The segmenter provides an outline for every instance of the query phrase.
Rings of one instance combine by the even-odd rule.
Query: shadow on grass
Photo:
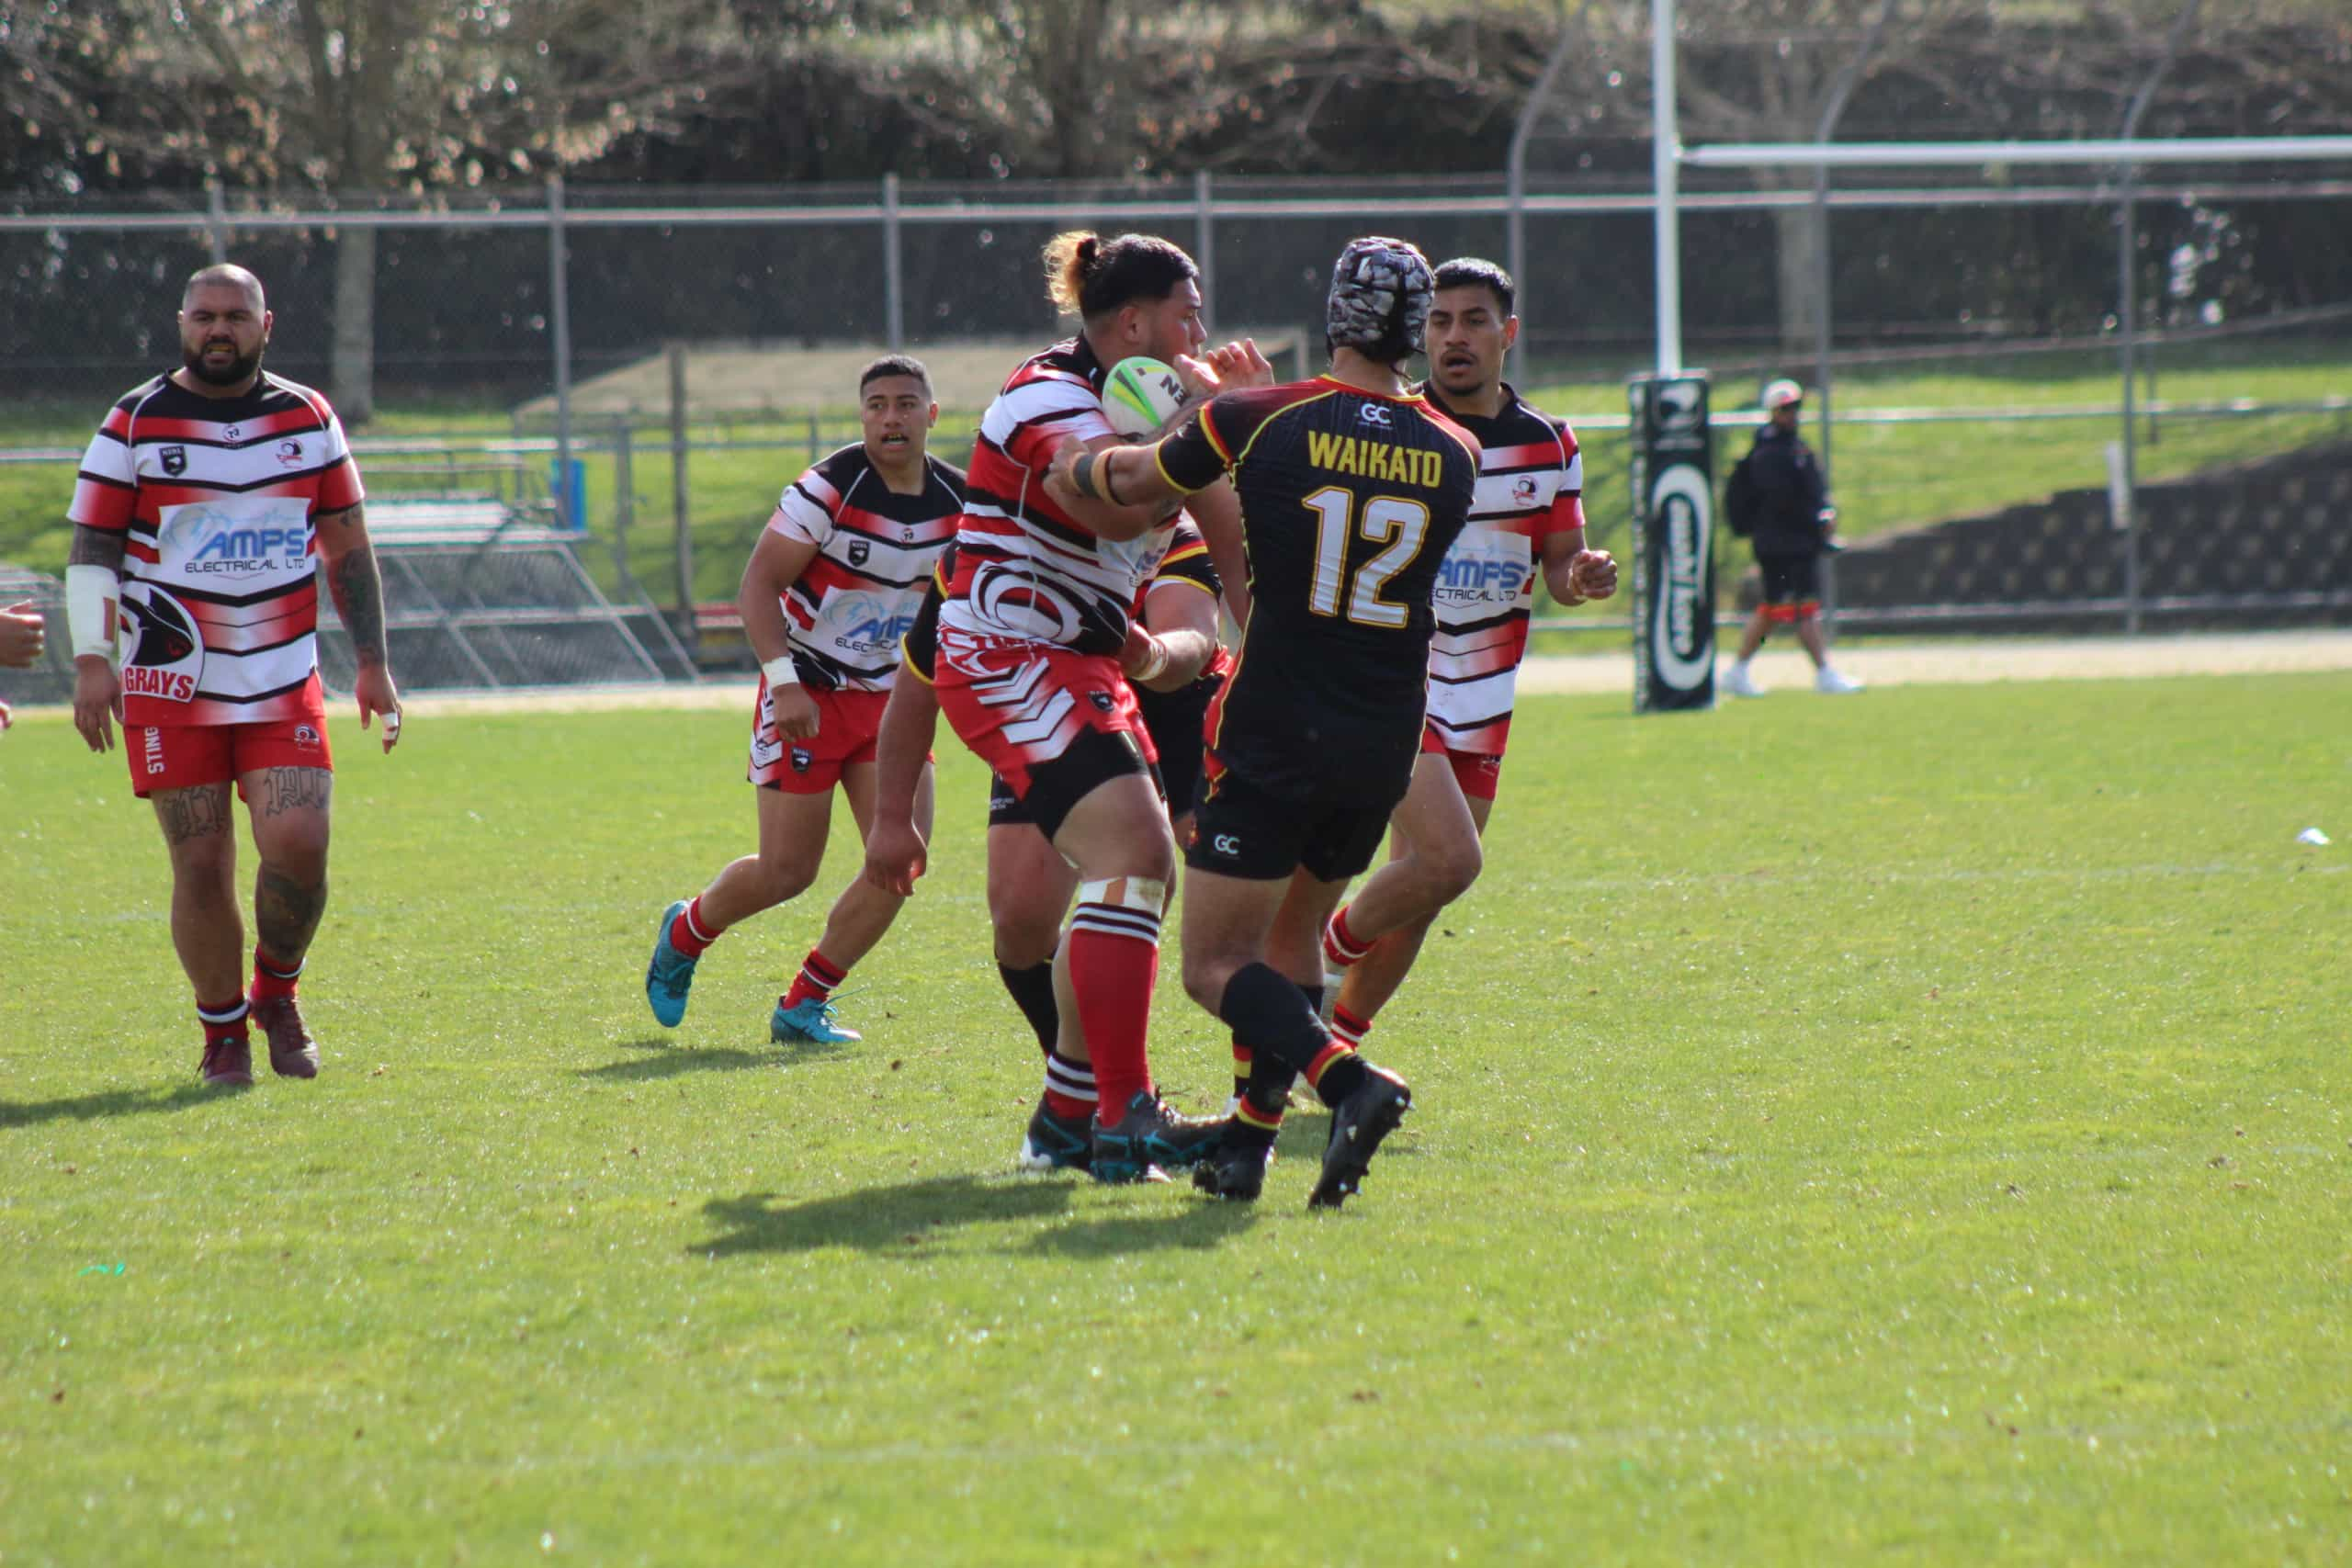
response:
[[[639,1081],[659,1080],[693,1073],[741,1070],[776,1065],[778,1058],[775,1053],[734,1048],[677,1048],[656,1039],[627,1043],[629,1049],[654,1054],[612,1062],[597,1067],[578,1069],[577,1077],[596,1081]]]
[[[1174,1247],[1204,1250],[1216,1247],[1255,1224],[1261,1205],[1198,1198],[1189,1191],[1174,1200],[1178,1207],[1167,1213],[1107,1216],[1054,1227],[1032,1238],[1021,1250],[1033,1254],[1069,1258],[1084,1258]],[[1189,1187],[1189,1177],[1180,1174],[1175,1180]]]
[[[165,1089],[154,1088],[120,1089],[45,1101],[21,1102],[0,1100],[0,1129],[58,1121],[81,1121],[145,1113],[177,1111],[238,1091],[198,1083],[181,1083]]]
[[[786,1202],[774,1193],[756,1193],[706,1202],[704,1215],[727,1232],[716,1239],[689,1246],[689,1255],[735,1256],[754,1253],[786,1253],[842,1245],[881,1254],[919,1255],[921,1244],[940,1229],[957,1225],[1039,1219],[1066,1212],[1078,1187],[1071,1179],[964,1176],[867,1189],[798,1203]]]

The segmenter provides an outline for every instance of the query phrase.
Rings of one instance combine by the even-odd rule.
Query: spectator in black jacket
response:
[[[1820,627],[1819,558],[1832,548],[1835,514],[1816,457],[1797,433],[1804,390],[1793,381],[1781,378],[1766,387],[1761,402],[1770,421],[1758,431],[1751,452],[1734,468],[1725,491],[1725,513],[1735,533],[1750,536],[1762,578],[1762,601],[1744,629],[1736,658],[1722,680],[1723,688],[1735,696],[1764,695],[1748,664],[1775,625],[1791,625],[1816,668],[1815,687],[1823,693],[1849,693],[1863,689],[1829,664]]]

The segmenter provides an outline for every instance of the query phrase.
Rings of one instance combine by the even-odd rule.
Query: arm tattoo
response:
[[[298,964],[307,952],[323,912],[327,890],[323,874],[316,886],[305,887],[265,863],[259,870],[255,890],[255,927],[259,944],[279,963]]]
[[[333,562],[329,569],[329,584],[337,610],[352,639],[356,656],[361,665],[382,665],[386,660],[385,614],[380,573],[370,545],[363,542]]]
[[[331,804],[333,773],[324,768],[286,766],[265,769],[261,773],[256,800],[262,817],[274,817],[292,810],[327,810]]]
[[[227,784],[192,786],[159,792],[153,797],[157,817],[168,844],[175,846],[192,840],[232,831]]]
[[[69,551],[69,565],[97,565],[119,573],[126,552],[128,534],[75,525]]]

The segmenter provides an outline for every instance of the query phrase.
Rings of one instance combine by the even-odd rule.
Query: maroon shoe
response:
[[[306,1079],[315,1077],[321,1063],[316,1041],[309,1034],[294,996],[254,999],[251,1004],[251,1019],[266,1037],[271,1067],[278,1076]]]
[[[207,1087],[249,1087],[254,1083],[249,1038],[245,1033],[220,1036],[207,1043],[200,1063],[201,1080]]]

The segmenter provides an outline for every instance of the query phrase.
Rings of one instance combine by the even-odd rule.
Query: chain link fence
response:
[[[1500,175],[1362,182],[1205,177],[1159,186],[864,184],[774,190],[529,187],[434,208],[372,197],[305,211],[200,192],[0,211],[0,334],[17,389],[0,408],[1,558],[51,575],[61,566],[73,461],[107,399],[175,361],[175,296],[190,270],[223,255],[256,270],[277,314],[270,366],[373,413],[353,434],[377,497],[494,504],[502,519],[562,538],[615,615],[660,608],[633,635],[657,667],[678,668],[655,625],[692,647],[697,605],[729,599],[743,557],[782,487],[814,457],[854,438],[854,365],[896,345],[933,360],[946,406],[936,449],[960,460],[979,407],[1014,360],[1062,332],[1043,295],[1037,254],[1050,234],[1073,225],[1165,232],[1200,258],[1214,325],[1273,334],[1297,368],[1317,358],[1324,270],[1347,237],[1371,229],[1407,234],[1434,256],[1524,254],[1518,379],[1581,429],[1596,543],[1622,542],[1626,511],[1623,377],[1650,356],[1655,282],[1646,189],[1536,170],[1515,186]],[[2123,589],[2079,566],[2113,544],[2106,448],[2120,437],[2116,181],[1997,169],[1836,176],[1801,189],[1764,188],[1733,170],[1691,170],[1681,200],[1686,357],[1714,370],[1723,468],[1742,450],[1756,390],[1775,374],[1828,383],[1806,405],[1855,547],[1840,565],[1848,625],[1994,625],[2062,606],[2111,619]],[[2174,168],[2136,184],[2135,442],[2141,487],[2237,476],[2236,515],[2287,481],[2327,496],[2352,390],[2352,253],[2336,243],[2352,183],[2320,166]],[[1950,553],[1885,543],[2019,510],[2072,540],[2070,575],[1982,574],[1984,615],[1954,617]],[[2269,513],[2258,534],[2290,562],[2290,586],[2199,589],[2196,573],[2145,585],[2150,601],[2232,597],[2231,615],[2340,613],[2351,586],[2299,542],[2334,516],[2290,529]],[[1791,308],[1781,253],[1817,234],[1827,284]],[[369,364],[337,359],[336,334],[364,311]],[[447,647],[429,662],[479,683],[487,657]],[[1943,566],[1866,567],[1873,548]],[[2024,551],[1984,524],[1976,550]],[[2143,503],[2140,514],[2194,516],[2199,504]],[[631,666],[627,649],[580,669]]]

